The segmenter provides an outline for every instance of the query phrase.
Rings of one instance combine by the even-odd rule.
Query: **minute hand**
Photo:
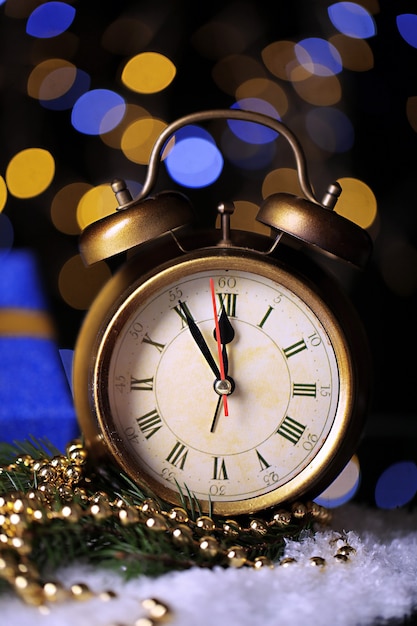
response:
[[[205,340],[199,328],[192,317],[184,304],[179,300],[179,305],[184,315],[189,328],[191,334],[194,340],[208,364],[212,370],[216,378],[216,379],[220,379],[220,371]]]

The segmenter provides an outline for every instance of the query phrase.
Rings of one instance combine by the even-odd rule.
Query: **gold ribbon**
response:
[[[13,308],[0,309],[0,336],[21,337],[25,336],[30,337],[45,338],[49,338],[53,337],[55,333],[53,324],[49,316],[45,312],[33,310]]]

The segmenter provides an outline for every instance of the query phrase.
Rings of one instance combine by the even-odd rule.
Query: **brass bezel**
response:
[[[74,401],[80,425],[93,458],[114,460],[137,484],[173,504],[181,504],[180,495],[133,467],[129,454],[118,436],[101,391],[103,378],[117,333],[117,327],[129,317],[135,300],[139,298],[143,301],[150,297],[162,286],[177,278],[203,271],[228,268],[243,270],[268,277],[292,290],[309,306],[326,330],[336,355],[341,385],[338,406],[333,426],[327,439],[312,462],[293,480],[271,492],[251,499],[231,502],[218,502],[200,501],[202,511],[227,516],[253,513],[304,497],[317,495],[332,482],[354,453],[362,428],[369,387],[369,372],[365,341],[353,310],[333,280],[320,272],[311,281],[310,277],[279,261],[245,249],[209,247],[172,259],[144,273],[140,258],[134,258],[117,273],[100,293],[87,315],[78,339],[74,359]]]

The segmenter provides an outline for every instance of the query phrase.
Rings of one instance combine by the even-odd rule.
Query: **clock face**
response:
[[[227,257],[200,259],[167,268],[136,287],[114,314],[100,342],[94,373],[94,384],[100,427],[114,455],[129,474],[170,501],[177,502],[179,491],[197,498],[205,511],[211,502],[215,512],[237,513],[254,510],[292,497],[305,491],[331,460],[343,436],[349,409],[350,372],[347,355],[340,331],[330,313],[309,288],[293,276],[269,263]]]

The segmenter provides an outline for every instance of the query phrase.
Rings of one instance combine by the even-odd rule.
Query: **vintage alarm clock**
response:
[[[322,203],[316,199],[307,176],[304,155],[297,139],[284,124],[261,114],[233,109],[200,112],[188,115],[167,126],[154,145],[142,193],[133,201],[122,180],[112,184],[119,206],[115,213],[88,226],[81,236],[80,251],[87,265],[129,251],[128,259],[103,288],[86,315],[75,348],[73,382],[75,406],[87,448],[95,464],[114,463],[143,490],[173,505],[194,499],[201,511],[223,516],[250,514],[320,494],[340,473],[354,453],[362,431],[370,393],[370,368],[367,342],[358,317],[337,281],[312,260],[311,250],[362,268],[371,253],[371,241],[366,231],[332,211],[341,187],[331,184]],[[193,227],[194,211],[185,195],[169,191],[150,197],[163,147],[181,126],[218,118],[244,120],[267,126],[283,136],[290,145],[296,161],[300,186],[305,198],[277,192],[263,201],[256,219],[271,228],[270,236],[230,229],[230,217],[234,206],[224,199],[219,205],[220,229]]]

